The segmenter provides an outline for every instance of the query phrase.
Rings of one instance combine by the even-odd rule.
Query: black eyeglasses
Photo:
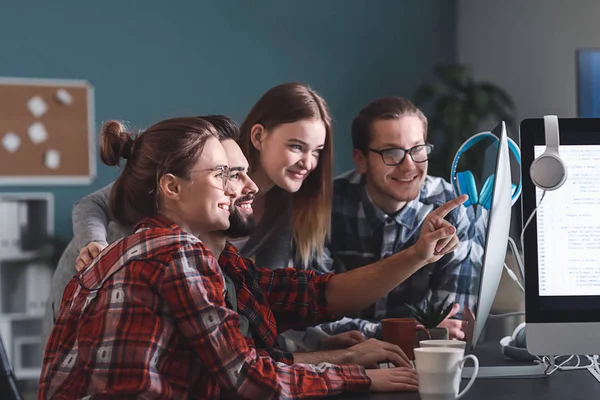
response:
[[[386,165],[391,166],[395,166],[401,164],[404,160],[407,154],[409,154],[414,162],[421,163],[427,161],[429,155],[432,151],[434,147],[432,144],[427,143],[425,144],[415,146],[409,149],[399,148],[390,148],[379,150],[369,148],[369,151],[379,154]]]

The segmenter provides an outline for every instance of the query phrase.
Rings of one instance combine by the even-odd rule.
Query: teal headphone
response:
[[[473,136],[463,143],[456,154],[452,164],[450,181],[457,197],[465,193],[470,197],[463,205],[466,207],[473,205],[481,205],[488,211],[491,205],[494,183],[494,173],[486,179],[480,192],[478,192],[475,178],[472,172],[468,170],[459,172],[456,171],[457,165],[461,155],[475,144],[483,140],[491,138],[494,142],[494,146],[498,146],[499,140],[495,135],[489,132],[483,132]],[[520,166],[521,162],[521,157],[519,148],[515,142],[508,137],[508,146]],[[520,196],[522,187],[520,177],[518,185],[512,184],[512,204],[514,204]]]

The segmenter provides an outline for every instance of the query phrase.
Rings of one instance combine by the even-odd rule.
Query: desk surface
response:
[[[586,370],[579,370],[575,371],[558,371],[547,377],[530,379],[477,379],[471,388],[460,400],[502,400],[540,399],[549,400],[577,400],[600,399],[600,383]],[[352,399],[389,400],[393,399],[400,400],[420,400],[419,393],[386,393],[384,394],[349,394],[337,397],[341,400]],[[509,361],[504,360],[500,353],[500,349],[495,346],[486,345],[483,349],[474,351],[483,365],[491,365],[494,360],[494,365],[511,365]],[[461,389],[465,386],[468,381],[463,379]]]

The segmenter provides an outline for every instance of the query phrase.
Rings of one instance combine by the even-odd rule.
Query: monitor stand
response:
[[[545,372],[547,368],[545,364],[537,360],[533,361],[519,361],[511,359],[504,355],[501,345],[497,342],[493,341],[491,342],[485,342],[472,348],[467,354],[471,354],[477,357],[479,362],[479,371],[477,375],[477,379],[512,378],[541,378],[546,377]],[[468,360],[466,365],[463,369],[462,374],[462,379],[470,379],[474,369]]]
[[[494,379],[512,378],[544,378],[548,376],[545,374],[546,366],[542,364],[536,364],[538,365],[502,366],[480,366],[477,379],[489,379],[496,378]],[[474,369],[473,367],[464,367],[462,373],[462,379],[470,379]]]

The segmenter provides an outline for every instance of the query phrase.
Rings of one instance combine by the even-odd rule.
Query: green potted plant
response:
[[[473,78],[471,69],[463,65],[437,65],[434,72],[439,81],[430,83],[424,83],[417,88],[413,96],[413,102],[426,113],[429,123],[428,135],[431,142],[436,145],[429,164],[429,174],[449,179],[452,161],[457,150],[464,141],[478,132],[481,124],[487,121],[492,121],[490,129],[501,121],[505,121],[509,134],[517,135],[517,128],[515,122],[515,106],[507,92],[492,83],[477,81]],[[481,166],[483,157],[479,157],[477,152],[471,152],[472,159],[467,159],[472,171]],[[465,158],[470,156],[466,153]]]
[[[444,321],[451,311],[455,303],[451,302],[447,303],[449,296],[447,296],[442,302],[437,305],[435,305],[426,298],[422,308],[417,305],[406,305],[415,319],[428,330],[432,339],[448,339],[449,337],[447,328],[439,327],[439,324]]]

